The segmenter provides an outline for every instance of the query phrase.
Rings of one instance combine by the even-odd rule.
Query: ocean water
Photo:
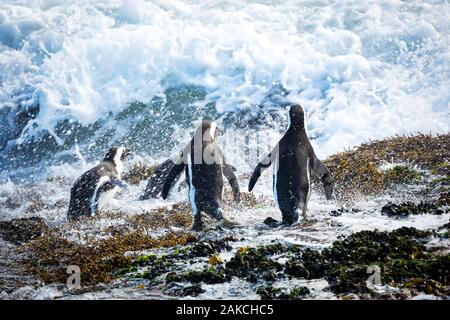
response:
[[[1,219],[38,215],[52,225],[64,226],[70,187],[77,177],[100,160],[109,146],[121,144],[131,148],[135,154],[131,162],[154,163],[170,156],[184,146],[201,118],[214,119],[225,132],[219,141],[236,168],[241,189],[245,190],[249,173],[257,161],[248,154],[256,154],[257,159],[270,149],[287,127],[286,101],[301,103],[308,114],[307,129],[318,156],[323,158],[366,141],[401,134],[449,132],[450,126],[450,4],[446,1],[407,1],[391,0],[369,1],[261,1],[93,0],[1,0],[0,5],[0,194]],[[374,199],[362,199],[356,206],[365,209],[358,214],[329,217],[328,213],[342,204],[324,201],[323,195],[312,195],[310,213],[319,223],[309,230],[260,231],[260,227],[252,228],[268,216],[279,217],[271,199],[271,176],[265,173],[256,186],[255,193],[264,199],[266,205],[245,216],[239,208],[226,208],[225,216],[245,226],[249,244],[280,239],[317,247],[329,245],[339,235],[374,228],[389,230],[405,225],[428,229],[448,222],[449,215],[391,220],[381,215],[379,207],[391,198],[382,195]],[[161,200],[137,201],[144,188],[144,183],[123,192],[109,206],[130,214],[187,200],[186,190],[172,196],[168,203]],[[120,224],[121,220],[100,219],[95,225],[81,230],[66,230],[70,240],[82,232],[96,234],[95,229]],[[22,289],[28,297],[57,297],[63,294],[52,287],[38,292],[28,288]],[[220,292],[220,297],[229,297],[231,291],[246,292],[242,283],[233,288],[212,288],[205,293]],[[29,209],[37,201],[43,205],[39,211]],[[120,289],[116,296],[126,296],[128,291]]]
[[[139,153],[163,159],[178,141],[172,135],[178,130],[191,132],[199,118],[219,119],[225,128],[254,129],[257,121],[260,129],[280,134],[286,127],[286,114],[277,105],[277,96],[301,103],[308,113],[308,129],[320,156],[324,157],[367,140],[415,132],[445,132],[450,128],[450,7],[447,1],[296,1],[111,1],[5,0],[0,3],[0,113],[1,117],[0,150],[2,177],[13,176],[16,169],[29,176],[30,166],[38,172],[44,164],[80,162],[76,149],[89,160],[96,160],[110,144],[127,143]]]

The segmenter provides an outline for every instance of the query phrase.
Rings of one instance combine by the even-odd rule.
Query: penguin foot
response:
[[[203,230],[204,229],[204,225],[202,221],[195,221],[194,224],[191,229],[192,231],[196,231],[198,232]]]

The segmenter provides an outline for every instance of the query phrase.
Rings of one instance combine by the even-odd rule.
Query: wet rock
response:
[[[441,193],[439,197],[437,203],[438,206],[450,206],[450,192],[446,192],[448,193]]]
[[[332,210],[329,214],[330,216],[334,216],[335,217],[340,216],[344,213],[357,213],[361,211],[362,210],[351,208],[350,209],[342,207],[343,208],[335,209],[337,210]]]
[[[205,291],[206,290],[202,289],[201,285],[197,284],[189,285],[191,284],[170,283],[169,285],[164,288],[163,293],[167,295],[183,297],[188,296],[196,297],[197,296]]]
[[[432,280],[442,285],[450,285],[450,255],[435,257],[431,256],[420,259],[398,259],[390,261],[384,264],[382,269],[383,273],[382,274],[385,282],[390,283],[402,283],[410,281],[412,279],[420,279],[423,281],[428,280],[426,281]]]
[[[290,275],[296,277],[308,279],[314,279],[323,277],[326,270],[330,268],[330,263],[325,256],[320,253],[309,248],[306,248],[299,253],[289,258],[289,259],[286,263],[285,272]]]
[[[450,287],[448,284],[448,282],[443,284],[437,281],[431,279],[413,278],[411,280],[403,284],[402,287],[405,288],[410,289],[415,296],[421,292],[425,292],[424,293],[433,295],[440,296],[447,298],[450,296]]]
[[[310,273],[309,271],[304,265],[301,261],[294,261],[290,260],[286,262],[285,271],[286,273],[295,277],[301,278],[310,279]]]
[[[296,287],[292,289],[288,292],[283,292],[283,290],[279,288],[275,288],[272,286],[259,287],[256,292],[260,295],[262,300],[299,300],[310,294],[310,290],[306,287],[302,286],[300,287]]]
[[[411,202],[405,202],[400,204],[389,203],[382,207],[381,211],[383,215],[386,215],[390,217],[406,217],[410,215],[427,214],[440,215],[446,212],[434,203],[430,202],[421,202],[418,204]]]
[[[9,241],[15,244],[20,244],[28,242],[32,240],[41,237],[47,230],[48,232],[48,227],[42,218],[38,217],[32,217],[26,218],[15,219],[8,221],[0,221],[0,235],[4,240]]]
[[[275,228],[279,226],[280,226],[280,222],[277,220],[271,217],[267,217],[263,222],[265,224],[269,227],[271,228]]]
[[[190,257],[200,257],[209,256],[224,250],[231,250],[231,246],[229,245],[228,241],[234,241],[234,239],[228,238],[222,238],[224,239],[212,240],[208,240],[196,242],[191,245],[186,249],[184,253]],[[184,254],[181,251],[180,254]]]
[[[141,276],[146,279],[151,280],[153,280],[159,276],[167,272],[173,268],[175,262],[165,259],[165,257],[159,257],[155,259],[154,259],[151,264],[149,262],[149,266],[146,270]]]
[[[373,141],[361,145],[356,148],[330,156],[324,163],[330,171],[333,179],[335,193],[338,198],[351,200],[361,195],[369,195],[392,189],[393,186],[404,183],[415,184],[422,181],[422,177],[427,174],[415,168],[425,169],[437,175],[449,176],[450,167],[447,160],[450,148],[449,133],[440,136],[424,135],[419,135],[412,137],[400,137],[390,138],[378,141]],[[394,158],[397,163],[407,163],[407,165],[398,165],[386,171],[379,168],[384,163],[390,163]],[[322,186],[318,177],[313,176],[314,186],[320,190]]]
[[[175,272],[169,272],[166,276],[166,283],[181,282],[183,281],[183,279],[179,273]]]
[[[412,228],[404,227],[390,232],[368,231],[359,232],[345,239],[334,242],[332,247],[322,252],[327,261],[332,261],[331,268],[325,271],[325,277],[330,285],[330,290],[337,294],[348,293],[368,294],[367,282],[372,272],[368,272],[368,266],[378,265],[380,269],[380,277],[383,284],[387,283],[393,286],[399,286],[415,277],[434,280],[443,285],[448,285],[450,277],[449,272],[449,262],[450,256],[436,257],[430,254],[422,243],[423,239],[430,237],[433,233],[429,231],[423,231]]]
[[[171,282],[188,281],[193,282],[218,283],[228,281],[225,277],[223,270],[219,267],[206,268],[202,271],[192,271],[181,273],[176,272],[180,264],[184,264],[201,257],[208,256],[222,251],[232,249],[227,242],[232,238],[226,237],[218,240],[205,240],[178,247],[170,253],[159,255],[153,254],[140,256],[133,262],[133,266],[143,267],[144,272],[136,275],[130,267],[120,271],[118,275],[126,276],[128,273],[132,273],[131,277],[141,277],[149,280],[153,280],[162,275],[169,272],[166,278],[166,282]]]
[[[207,267],[202,270],[194,270],[181,273],[171,272],[166,277],[166,283],[177,282],[184,282],[199,283],[214,284],[228,282],[232,278],[225,274],[225,270],[222,268]]]
[[[337,210],[332,210],[329,215],[331,216],[338,217],[336,216],[341,216],[343,212],[339,209]]]
[[[332,292],[337,293],[354,293],[363,294],[369,292],[366,282],[370,275],[367,272],[368,265],[338,265],[338,266],[327,272],[326,278],[329,283],[329,288]]]
[[[428,237],[432,234],[430,232],[418,230],[414,228],[403,227],[392,232],[368,231],[362,231],[354,234],[342,240],[338,240],[333,243],[332,247],[324,250],[323,254],[326,259],[337,263],[345,262],[350,263],[385,261],[395,258],[408,258],[419,255],[425,250],[424,246],[420,242],[414,239]]]
[[[447,223],[439,227],[438,230],[447,230],[448,233],[450,230],[450,222]]]
[[[255,248],[249,248],[245,250],[238,251],[235,256],[231,258],[229,262],[227,262],[225,266],[228,275],[242,277],[250,279],[257,277],[264,278],[273,278],[273,275],[268,275],[274,272],[279,272],[283,270],[283,266],[278,262],[271,258],[269,253],[265,252],[266,248],[260,248],[259,250]],[[269,249],[269,251],[273,253],[273,248]]]

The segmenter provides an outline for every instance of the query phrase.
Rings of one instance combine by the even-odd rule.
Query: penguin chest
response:
[[[112,200],[120,189],[119,187],[115,187],[111,189],[106,191],[101,192],[98,197],[98,210],[102,209],[103,207],[112,201]]]

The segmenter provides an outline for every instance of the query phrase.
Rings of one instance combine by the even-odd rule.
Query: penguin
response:
[[[223,213],[220,207],[223,190],[223,175],[227,178],[232,188],[235,202],[240,202],[240,194],[238,182],[234,173],[235,169],[234,167],[226,163],[223,153],[215,141],[216,137],[220,132],[215,122],[203,120],[197,129],[192,139],[174,161],[174,165],[168,174],[163,185],[162,194],[163,199],[166,199],[175,180],[184,169],[188,186],[188,196],[194,217],[194,224],[192,229],[199,232],[203,227],[203,223],[201,217],[201,211],[220,221],[223,219]]]
[[[303,219],[306,223],[306,216],[309,198],[311,191],[311,185],[310,176],[312,172],[320,177],[324,186],[326,198],[329,200],[332,199],[333,188],[331,175],[328,169],[317,157],[307,136],[306,127],[306,115],[302,106],[298,104],[293,104],[289,106],[289,122],[287,131],[277,144],[271,153],[264,158],[255,168],[250,179],[248,189],[251,192],[262,172],[273,164],[273,191],[275,202],[282,214],[282,224],[287,225],[291,225],[297,222],[299,217],[299,211],[302,212]],[[273,219],[271,219],[272,226],[274,226]]]
[[[89,170],[79,177],[75,182],[71,190],[70,200],[67,215],[69,219],[77,219],[82,216],[94,216],[98,210],[113,197],[120,188],[126,188],[126,184],[120,179],[123,171],[123,161],[131,154],[130,150],[122,146],[119,147],[113,147],[109,149],[104,159],[100,164]]]
[[[156,199],[161,195],[162,189],[166,178],[168,174],[175,164],[172,159],[168,159],[158,165],[155,169],[155,171],[149,179],[143,195],[138,199],[141,200]]]

